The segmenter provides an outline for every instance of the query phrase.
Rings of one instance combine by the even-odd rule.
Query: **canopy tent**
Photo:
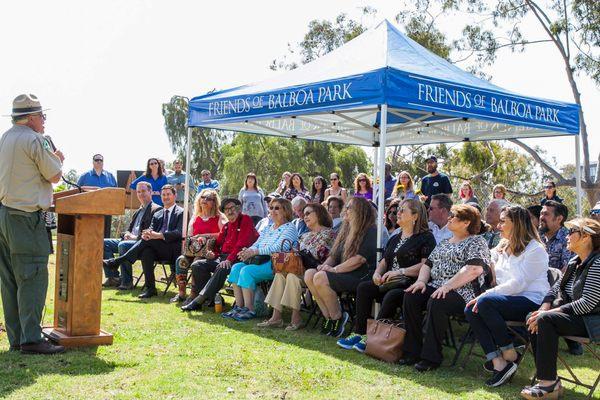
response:
[[[402,33],[390,21],[384,20],[376,26],[319,59],[290,71],[286,71],[266,81],[211,93],[193,98],[189,104],[188,127],[201,127],[259,134],[379,147],[379,175],[383,176],[386,146],[482,140],[494,140],[579,134],[579,106],[572,104],[521,96],[478,78],[425,49]],[[378,209],[383,210],[383,190],[379,190]],[[188,144],[192,138],[188,130]]]

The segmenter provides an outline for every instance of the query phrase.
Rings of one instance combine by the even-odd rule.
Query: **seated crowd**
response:
[[[466,319],[486,356],[484,368],[492,374],[485,384],[494,387],[508,382],[515,373],[522,357],[508,321],[526,322],[535,356],[537,382],[521,391],[523,398],[554,398],[563,392],[556,368],[559,336],[600,337],[600,222],[590,218],[578,218],[567,222],[568,212],[551,181],[546,184],[546,195],[538,208],[511,205],[506,199],[507,191],[503,185],[495,186],[483,220],[480,205],[468,181],[460,185],[460,204],[453,204],[448,177],[437,171],[437,159],[431,155],[427,160],[428,175],[421,179],[421,191],[416,190],[411,175],[405,170],[389,183],[387,167],[385,181],[386,208],[383,214],[383,249],[379,260],[377,245],[377,207],[371,200],[378,196],[369,176],[361,172],[355,179],[352,194],[344,188],[337,173],[330,174],[330,187],[322,176],[316,177],[308,190],[300,174],[285,172],[276,191],[266,195],[253,172],[248,174],[237,198],[219,196],[219,183],[204,173],[193,207],[187,238],[206,250],[202,256],[181,256],[183,210],[177,192],[184,184],[164,184],[158,191],[154,184],[164,174],[157,159],[149,159],[147,177],[132,183],[141,205],[121,239],[105,239],[104,268],[108,285],[127,291],[133,287],[131,264],[141,259],[146,285],[139,298],[156,296],[154,269],[156,261],[173,265],[178,292],[171,302],[181,303],[182,311],[194,311],[210,305],[228,281],[236,304],[221,316],[238,321],[257,319],[257,290],[264,291],[264,303],[273,310],[269,317],[257,325],[262,328],[284,327],[290,332],[303,328],[302,307],[314,302],[323,319],[322,334],[337,338],[338,347],[365,352],[368,342],[367,319],[403,320],[406,332],[400,364],[424,372],[439,368],[443,360],[443,343],[452,317]],[[273,270],[272,254],[295,252],[305,268],[303,275]],[[581,344],[567,341],[571,354],[582,354]],[[284,323],[285,308],[292,310],[289,324]],[[186,292],[191,277],[191,292]],[[379,309],[373,316],[374,303]],[[347,300],[355,306],[345,307]]]

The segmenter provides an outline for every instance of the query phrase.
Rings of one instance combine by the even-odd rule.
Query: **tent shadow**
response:
[[[489,395],[498,395],[505,399],[520,398],[519,393],[522,388],[530,384],[530,380],[534,370],[532,356],[528,355],[528,360],[518,370],[511,383],[507,384],[500,388],[488,388],[484,382],[491,376],[481,368],[483,360],[473,355],[465,368],[449,366],[454,354],[454,349],[444,346],[444,362],[439,369],[425,373],[419,373],[413,367],[401,366],[384,362],[359,353],[354,350],[345,350],[336,345],[336,339],[319,334],[319,327],[312,329],[313,321],[309,327],[292,332],[279,328],[260,328],[255,325],[262,319],[256,319],[244,322],[239,322],[213,313],[211,308],[205,311],[186,313],[188,318],[224,328],[231,329],[247,334],[308,350],[315,351],[348,363],[393,377],[402,377],[426,388],[434,388],[450,395],[463,395],[477,391]],[[565,388],[565,398],[574,399],[582,399],[586,397],[582,394],[575,392],[569,388]],[[289,314],[284,313],[284,321],[289,321]],[[460,335],[464,332],[460,331],[454,334]]]
[[[0,352],[0,382],[0,398],[5,398],[13,392],[36,383],[39,378],[44,375],[68,375],[72,376],[85,375],[98,375],[111,373],[119,364],[108,362],[96,356],[97,348],[87,348],[85,349],[72,349],[62,354],[50,356],[44,355],[23,355],[18,352],[12,352],[6,351]]]

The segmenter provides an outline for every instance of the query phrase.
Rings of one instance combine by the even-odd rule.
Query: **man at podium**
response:
[[[62,352],[66,349],[62,346],[56,346],[44,340],[40,324],[48,285],[48,272],[47,267],[50,248],[44,223],[41,216],[41,210],[50,208],[53,192],[52,183],[58,183],[62,175],[62,162],[64,158],[60,151],[52,151],[48,143],[43,137],[45,116],[38,98],[31,94],[23,94],[16,97],[13,102],[12,116],[13,126],[0,138],[0,271],[1,291],[6,329],[11,351],[20,351],[25,354],[52,354]]]

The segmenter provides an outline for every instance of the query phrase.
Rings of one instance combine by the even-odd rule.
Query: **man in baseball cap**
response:
[[[433,195],[442,193],[450,195],[453,191],[450,181],[447,175],[441,173],[437,170],[438,164],[436,155],[429,155],[426,159],[426,167],[428,174],[421,179],[421,190],[422,194],[421,199],[425,204],[428,207]]]

